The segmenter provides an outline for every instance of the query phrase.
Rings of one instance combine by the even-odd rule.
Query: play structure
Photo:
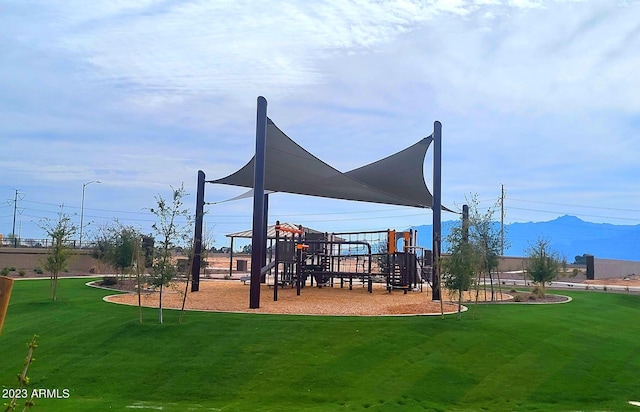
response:
[[[192,268],[192,292],[199,291],[200,261],[204,208],[205,183],[231,185],[249,188],[253,201],[251,269],[249,308],[260,308],[260,283],[265,274],[275,267],[275,260],[267,264],[267,230],[269,193],[279,192],[310,196],[428,209],[432,210],[433,244],[431,258],[431,272],[432,300],[440,300],[439,265],[441,238],[441,211],[451,211],[441,205],[441,123],[434,121],[432,133],[411,146],[382,159],[343,173],[316,157],[293,141],[267,117],[267,100],[258,96],[257,105],[255,155],[245,166],[223,178],[206,181],[204,171],[198,172],[195,218],[194,257]],[[388,244],[387,258],[374,261],[372,245],[363,240],[348,240],[341,242],[334,238],[301,238],[291,241],[286,259],[291,260],[292,250],[296,258],[295,270],[301,288],[303,274],[322,284],[338,279],[343,283],[347,279],[352,283],[354,279],[369,283],[375,268],[383,267],[389,272],[387,278],[389,290],[402,289],[406,291],[417,278],[422,278],[422,267],[414,263],[418,251],[409,234],[406,243],[404,233],[397,240],[403,239],[402,247],[396,248],[396,233]],[[426,186],[423,168],[427,150],[433,142],[433,195]],[[345,267],[344,252],[355,256],[356,266]],[[294,272],[283,272],[283,276],[291,276]]]
[[[274,291],[274,300],[277,300],[278,288],[285,287],[295,287],[299,296],[304,286],[329,287],[344,287],[348,284],[349,289],[353,288],[354,280],[372,292],[374,280],[385,282],[387,291],[402,290],[405,294],[410,290],[422,290],[423,282],[432,283],[431,252],[416,246],[417,232],[412,230],[404,232],[397,232],[393,230],[362,232],[322,233],[305,231],[304,227],[292,228],[277,222],[275,226],[275,252],[273,258],[265,268],[261,281],[270,283]]]

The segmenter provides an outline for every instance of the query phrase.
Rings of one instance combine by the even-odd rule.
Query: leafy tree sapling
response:
[[[544,295],[545,287],[546,283],[552,281],[556,275],[561,265],[562,260],[556,251],[551,250],[550,245],[550,241],[545,239],[539,238],[527,250],[528,259],[526,269],[526,273],[527,277],[541,288],[542,295]]]
[[[474,275],[479,271],[481,258],[480,252],[472,242],[471,243],[465,234],[464,222],[459,226],[454,227],[444,241],[448,246],[448,256],[441,256],[442,278],[442,285],[451,293],[457,293],[458,299],[458,319],[462,318],[461,317],[462,297],[464,292],[470,289],[473,283]]]
[[[72,223],[69,215],[65,214],[61,211],[58,215],[57,221],[52,221],[49,219],[42,219],[40,226],[52,240],[52,245],[50,248],[43,265],[45,270],[50,271],[52,298],[56,302],[57,284],[59,273],[67,270],[67,265],[72,255],[72,250],[68,245],[77,231],[77,227]]]
[[[179,242],[185,243],[188,238],[191,231],[191,219],[187,209],[184,208],[183,202],[183,198],[188,195],[184,189],[183,185],[177,189],[172,188],[172,200],[169,202],[160,195],[156,195],[156,207],[149,209],[156,217],[156,222],[151,225],[156,235],[156,252],[154,257],[150,280],[151,285],[159,288],[159,323],[163,323],[162,300],[163,288],[169,284],[176,274],[176,265],[174,264],[172,251],[177,246]]]
[[[500,231],[495,224],[493,218],[498,208],[498,202],[490,207],[483,214],[479,209],[479,202],[476,194],[468,201],[469,205],[469,232],[470,240],[479,254],[479,270],[478,275],[489,276],[491,292],[491,301],[495,299],[493,276],[494,271],[498,268],[501,249],[501,238]]]
[[[125,273],[131,273],[131,269],[136,261],[135,255],[136,249],[136,245],[141,242],[142,236],[138,230],[132,226],[123,225],[116,220],[113,224],[101,228],[100,233],[95,241],[94,256],[100,260],[116,269],[121,278],[121,284],[124,280]]]

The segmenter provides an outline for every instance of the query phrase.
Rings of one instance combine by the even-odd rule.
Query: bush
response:
[[[535,299],[536,298],[543,298],[545,295],[545,290],[543,286],[537,285],[532,288],[531,292]]]
[[[7,276],[8,275],[10,271],[9,268],[6,267],[1,270],[3,271],[0,271],[0,275],[5,276]]]
[[[10,272],[16,271],[16,267],[13,266],[8,269]]]
[[[521,302],[522,300],[522,295],[521,295],[518,293],[516,293],[513,298],[514,302]]]
[[[37,267],[33,269],[34,273],[39,274],[44,274],[44,270],[40,267]]]
[[[105,286],[109,286],[116,285],[117,283],[117,279],[116,277],[108,276],[104,276],[102,281],[102,285]]]
[[[99,274],[100,272],[98,267],[94,266],[93,266],[89,269],[89,273],[92,274]]]
[[[25,270],[22,269],[18,271],[19,276],[24,277],[26,274]]]

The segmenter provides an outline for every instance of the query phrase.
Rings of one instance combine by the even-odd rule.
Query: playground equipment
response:
[[[298,296],[307,284],[318,287],[334,287],[339,283],[340,288],[344,288],[347,283],[352,290],[354,281],[358,282],[371,293],[374,281],[384,282],[388,292],[401,289],[405,294],[411,290],[421,290],[424,282],[432,286],[431,252],[416,245],[417,231],[397,232],[393,230],[361,232],[321,233],[309,233],[304,231],[302,227],[295,229],[283,226],[276,222],[276,243],[274,259],[270,267],[273,273],[274,302],[278,297],[278,287],[296,287]],[[401,239],[402,244],[399,249],[397,245]]]

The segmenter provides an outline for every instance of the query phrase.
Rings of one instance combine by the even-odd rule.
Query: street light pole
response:
[[[84,205],[85,193],[85,189],[87,185],[94,183],[101,183],[101,181],[91,181],[83,184],[82,189],[81,213],[80,222],[79,248],[83,247],[82,246],[83,226]]]

